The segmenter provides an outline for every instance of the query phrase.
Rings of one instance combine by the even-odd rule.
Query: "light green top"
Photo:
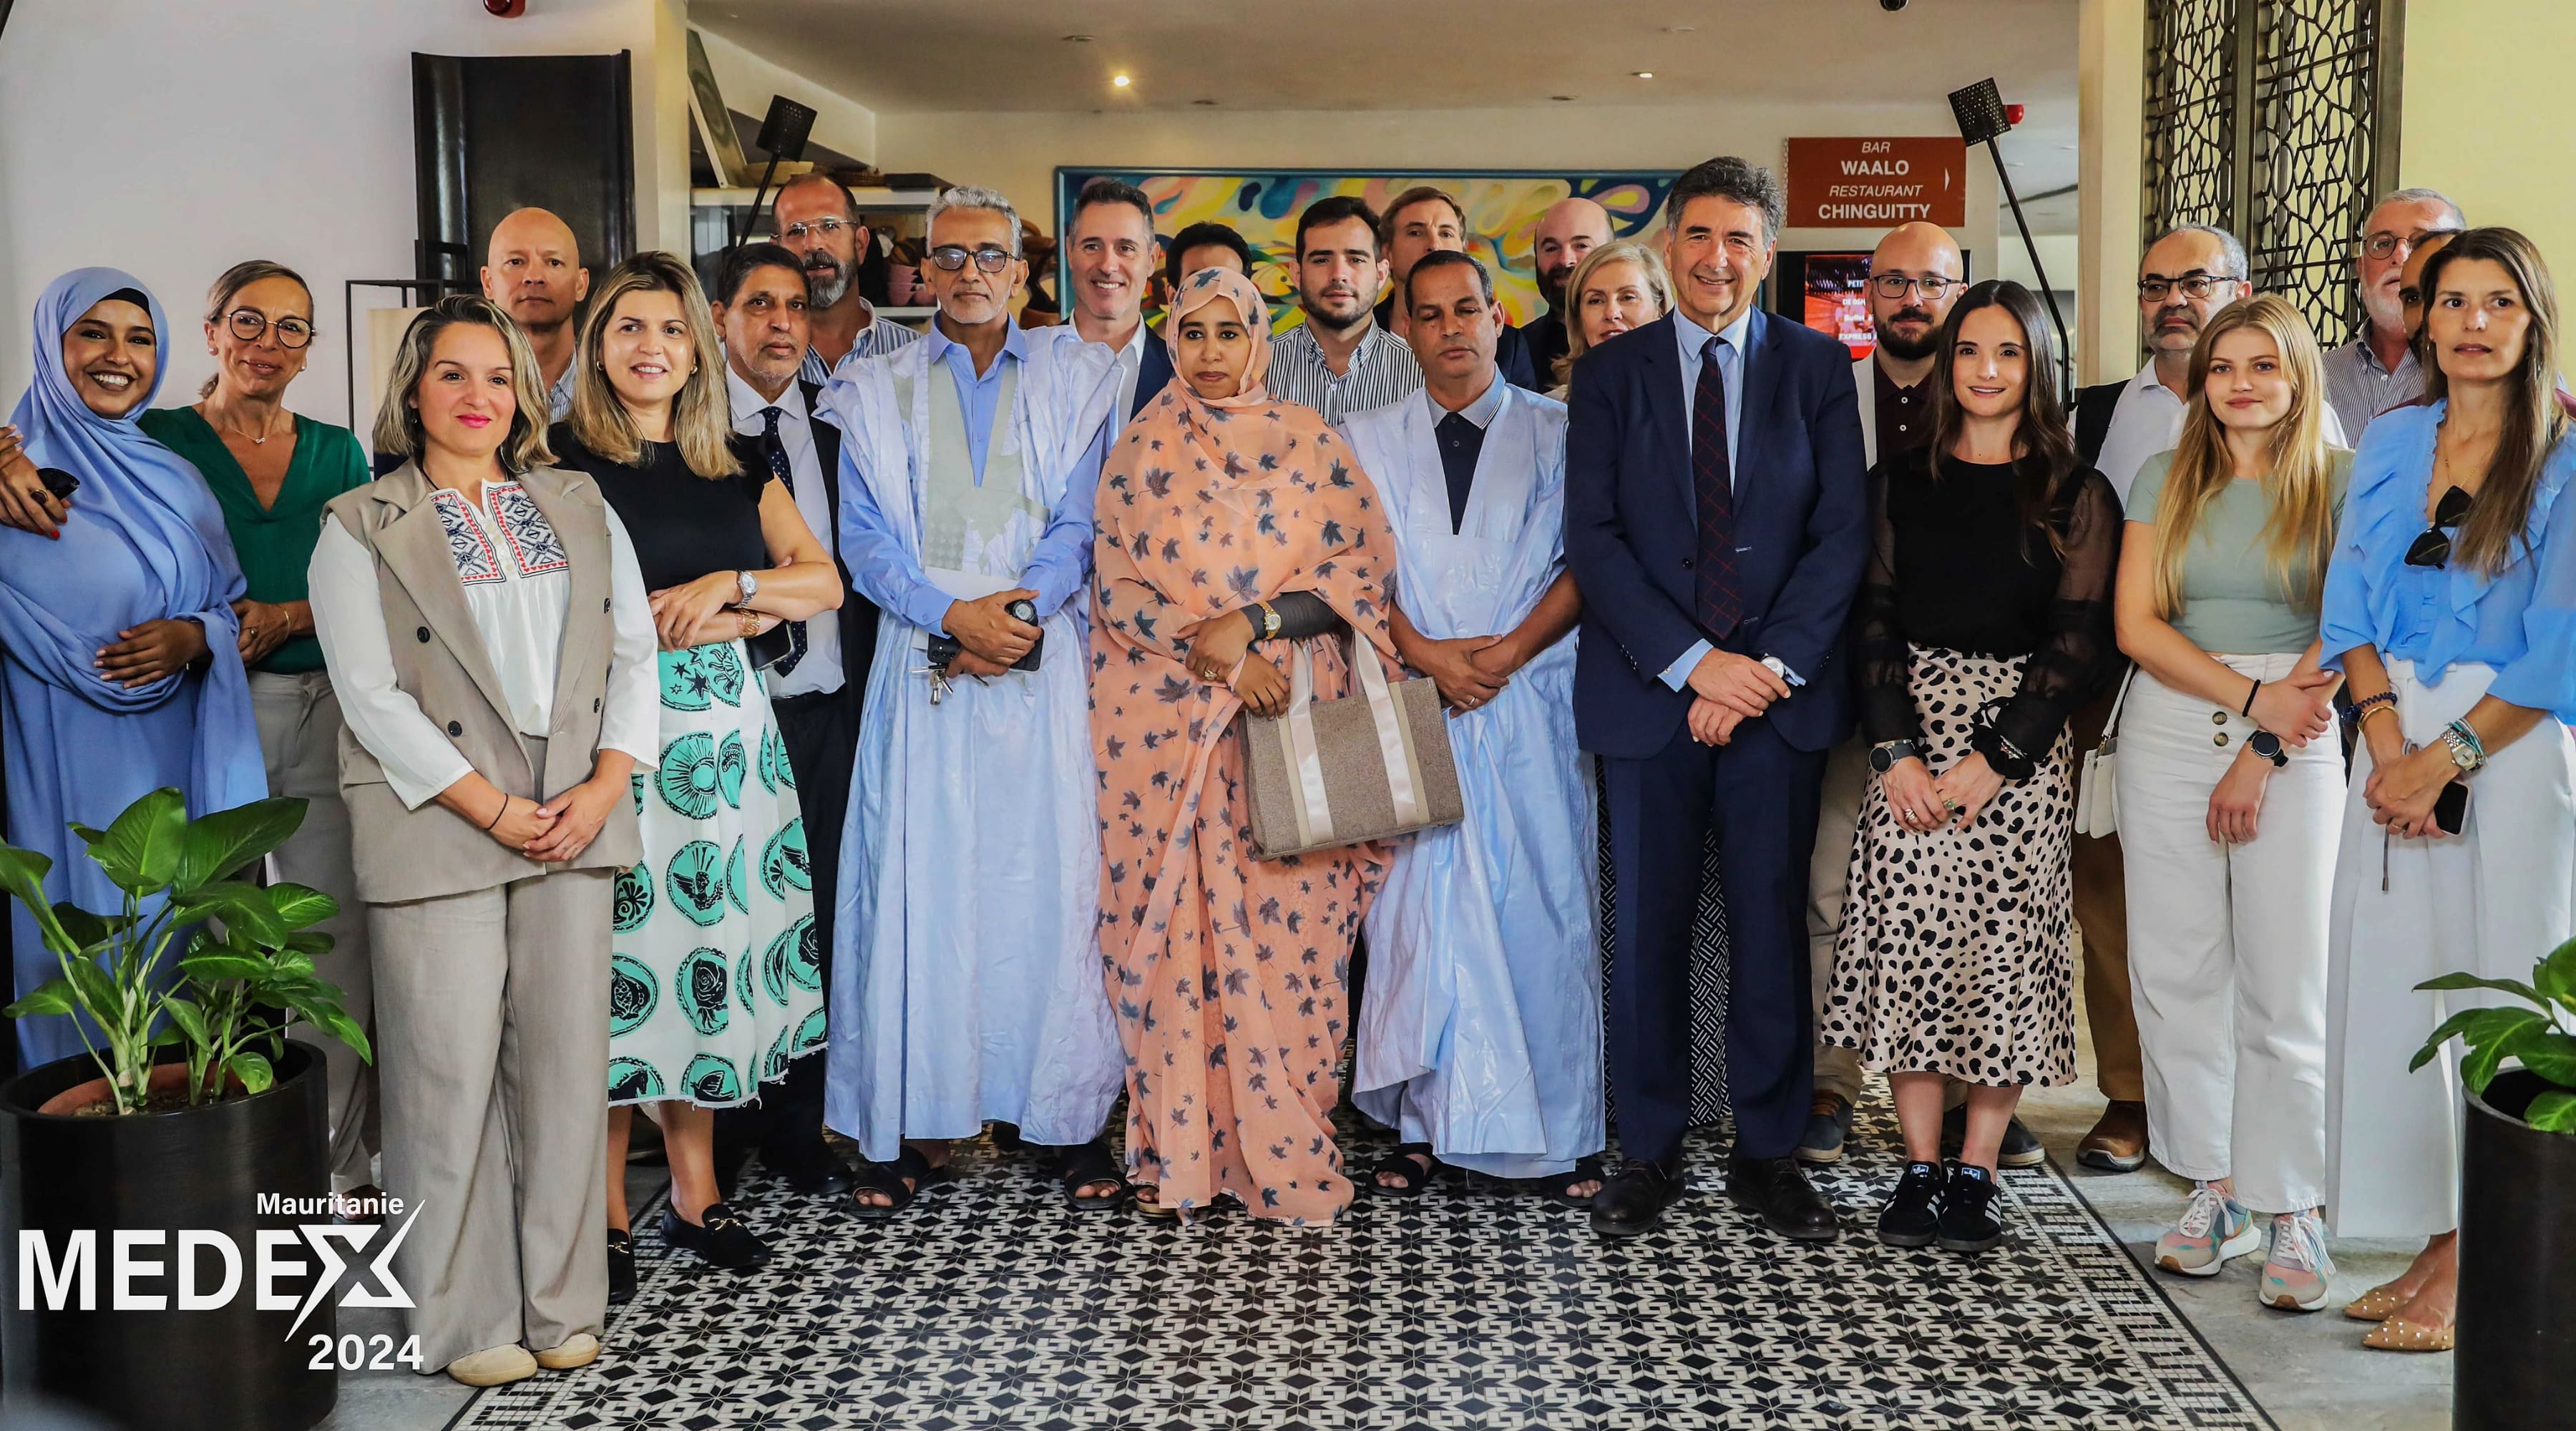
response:
[[[2233,479],[2204,510],[2181,569],[2182,606],[2170,624],[2206,653],[2246,655],[2304,652],[2319,634],[2319,617],[2313,604],[2303,609],[2276,573],[2263,534],[2271,506],[2261,483]],[[2128,520],[2153,524],[2174,453],[2169,451],[2150,458],[2134,480],[2125,506]],[[2351,451],[2329,448],[2331,510],[2339,524],[2351,469]]]

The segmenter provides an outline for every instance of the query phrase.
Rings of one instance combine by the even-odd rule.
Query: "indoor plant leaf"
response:
[[[2506,1043],[2503,1054],[2519,1059],[2525,1068],[2560,1088],[2576,1090],[2576,1037],[2543,1025],[2514,1034]]]
[[[210,1042],[203,1013],[194,1002],[180,996],[173,996],[165,1000],[163,1007],[170,1017],[172,1025],[185,1034],[192,1043],[202,1046]]]
[[[178,919],[193,922],[212,917],[222,921],[228,935],[247,938],[263,947],[282,943],[288,931],[280,924],[263,889],[241,881],[217,881],[172,899],[172,907]]]
[[[2419,991],[2452,991],[2483,989],[2511,993],[2533,1004],[2546,1002],[2534,986],[2517,980],[2488,978],[2457,972],[2422,982],[2414,987]]]
[[[127,807],[91,846],[90,856],[113,883],[129,892],[150,893],[167,886],[177,869],[187,821],[183,798],[177,789],[165,787],[146,794]]]
[[[247,1093],[256,1095],[265,1091],[274,1084],[274,1069],[265,1057],[254,1052],[236,1052],[226,1060],[226,1068],[242,1082]]]
[[[201,816],[186,826],[170,881],[177,892],[189,892],[214,879],[228,877],[276,848],[302,824],[308,802],[296,797],[274,797]]]
[[[2544,958],[2535,968],[2534,985],[2542,997],[2565,1003],[2576,1004],[2576,939],[2570,939]]]
[[[219,950],[195,955],[181,961],[179,968],[182,974],[201,984],[233,979],[262,980],[270,974],[270,967],[264,960]]]
[[[282,882],[265,887],[272,911],[283,927],[290,931],[301,931],[337,913],[339,909],[337,901],[323,892],[293,882]]]
[[[72,987],[64,978],[56,977],[33,992],[0,1009],[0,1017],[15,1019],[46,1015],[65,1015],[73,1013],[79,1007]]]
[[[54,917],[67,936],[85,950],[94,950],[107,941],[118,928],[129,923],[121,917],[113,921],[66,902],[56,902],[51,909]]]
[[[2553,1090],[2537,1095],[2527,1109],[2523,1121],[2537,1130],[2561,1133],[2576,1133],[2576,1092]]]

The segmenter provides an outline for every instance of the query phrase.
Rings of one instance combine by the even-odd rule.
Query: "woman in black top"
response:
[[[1993,1173],[1999,1145],[2024,1085],[2072,1083],[2072,781],[2065,724],[2116,660],[2110,602],[2122,514],[2104,477],[2080,465],[2052,384],[2055,358],[2035,299],[2018,283],[1989,281],[1970,289],[1948,318],[1935,368],[1933,441],[1924,451],[1883,461],[1870,475],[1876,542],[1856,609],[1863,719],[1877,776],[1862,810],[1823,1041],[1860,1050],[1865,1065],[1888,1072],[1910,1163],[1878,1222],[1889,1245],[1980,1252],[2002,1240]],[[1945,1081],[1968,1084],[1966,1139],[1957,1166],[1938,1164]]]
[[[837,608],[843,590],[834,567],[761,456],[733,439],[723,358],[708,307],[688,267],[670,254],[646,252],[612,270],[594,297],[581,339],[572,414],[549,435],[560,465],[590,473],[628,532],[650,597],[661,644],[659,768],[636,775],[644,861],[618,877],[613,938],[607,1144],[611,1301],[632,1295],[634,1273],[622,1176],[633,1104],[655,1103],[673,1175],[664,1238],[722,1267],[748,1267],[767,1251],[719,1195],[713,1162],[713,1109],[749,1103],[796,1058],[823,1050],[825,1013],[808,862],[793,773],[745,639]]]

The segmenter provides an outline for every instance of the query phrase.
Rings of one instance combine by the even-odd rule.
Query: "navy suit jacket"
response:
[[[1696,501],[1691,459],[1689,400],[1683,389],[1674,320],[1669,315],[1590,350],[1573,368],[1567,445],[1565,552],[1584,601],[1574,700],[1582,747],[1612,757],[1645,758],[1665,749],[1686,717],[1691,697],[1664,684],[1661,674],[1705,634],[1695,621]],[[1845,737],[1853,724],[1853,695],[1843,633],[1870,545],[1863,442],[1849,352],[1838,340],[1757,310],[1749,329],[1733,491],[1735,560],[1744,616],[1721,649],[1779,659],[1807,683],[1764,716],[1794,749],[1823,751]]]
[[[1174,372],[1167,345],[1161,335],[1148,328],[1145,333],[1145,342],[1139,365],[1139,376],[1132,405],[1128,418],[1132,418],[1159,395],[1172,379]]]

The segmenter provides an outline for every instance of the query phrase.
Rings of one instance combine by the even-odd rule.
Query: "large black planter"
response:
[[[2576,1136],[2535,1130],[2519,1119],[2534,1097],[2551,1086],[2529,1071],[2500,1073],[2482,1097],[2470,1095],[2464,1164],[2454,1408],[2454,1431],[2513,1431],[2566,1426],[2576,1407],[2576,1315],[2566,1299],[2576,1284]]]
[[[336,1373],[311,1369],[314,1335],[334,1335],[336,1294],[326,1294],[289,1341],[294,1310],[257,1311],[257,1233],[325,1219],[257,1215],[262,1193],[310,1199],[329,1194],[323,1055],[306,1044],[290,1042],[269,1092],[178,1112],[127,1116],[57,1116],[35,1112],[50,1097],[98,1076],[86,1054],[48,1064],[0,1086],[0,1317],[7,1395],[39,1394],[91,1410],[133,1431],[305,1431],[330,1413],[336,1399]],[[59,1267],[73,1232],[95,1229],[96,1308],[81,1312],[75,1294],[61,1311],[47,1310],[41,1287],[33,1310],[21,1310],[17,1279],[21,1230],[41,1232]],[[176,1309],[178,1231],[201,1228],[225,1234],[241,1253],[241,1285],[226,1306],[204,1310]],[[114,1232],[160,1230],[161,1243],[137,1249],[136,1258],[164,1264],[158,1277],[136,1279],[133,1290],[170,1299],[165,1310],[112,1310]],[[301,1277],[279,1279],[278,1290],[301,1301],[319,1261],[301,1242],[288,1250],[310,1269]],[[198,1289],[209,1294],[222,1284],[220,1256],[203,1250],[196,1255]]]

